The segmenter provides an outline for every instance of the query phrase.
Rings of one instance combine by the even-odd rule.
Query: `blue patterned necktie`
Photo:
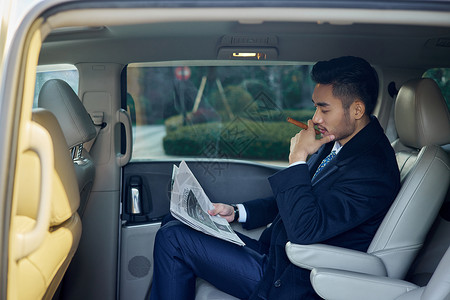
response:
[[[319,172],[336,156],[336,151],[334,150],[321,162],[314,175],[313,178],[314,179]]]

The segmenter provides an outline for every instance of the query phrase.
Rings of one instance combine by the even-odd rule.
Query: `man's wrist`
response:
[[[235,204],[231,204],[232,208],[233,206],[234,212],[234,218],[233,222],[235,222],[239,220],[239,209],[237,205]]]
[[[289,164],[291,164],[295,163],[299,161],[306,161],[309,154],[301,152],[303,153],[294,153],[296,154],[291,153],[289,156]]]

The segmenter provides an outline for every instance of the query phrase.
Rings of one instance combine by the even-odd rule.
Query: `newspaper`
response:
[[[194,229],[224,240],[243,246],[245,244],[236,234],[231,227],[226,219],[219,216],[212,216],[208,214],[208,210],[215,208],[201,186],[185,162],[183,160],[177,168],[174,164],[172,178],[172,184],[170,210],[173,216]]]

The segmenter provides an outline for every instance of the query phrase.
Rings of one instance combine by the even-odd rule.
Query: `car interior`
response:
[[[449,3],[384,2],[361,4],[349,0],[346,5],[298,2],[261,5],[258,1],[213,2],[191,1],[45,1],[33,7],[24,18],[11,45],[13,50],[7,69],[11,71],[5,81],[14,92],[8,118],[11,138],[9,175],[10,226],[6,260],[8,280],[2,278],[2,297],[10,299],[148,299],[153,277],[153,248],[155,236],[163,218],[170,212],[170,196],[173,166],[185,160],[212,202],[237,203],[270,196],[272,192],[267,177],[288,166],[289,140],[300,129],[284,121],[288,115],[306,122],[315,112],[310,98],[314,84],[309,77],[310,68],[318,61],[349,55],[362,57],[371,63],[379,76],[379,98],[374,112],[394,148],[401,177],[401,189],[366,253],[322,244],[302,245],[287,243],[286,252],[293,265],[311,270],[311,283],[322,299],[450,299],[450,7]],[[237,299],[220,291],[203,279],[197,278],[196,299]],[[257,239],[264,228],[249,231],[234,222],[232,228]]]

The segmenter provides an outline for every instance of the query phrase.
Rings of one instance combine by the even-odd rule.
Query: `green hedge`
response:
[[[256,122],[242,118],[237,118],[231,122],[225,123],[212,123],[198,124],[190,126],[180,127],[176,130],[169,131],[163,141],[165,152],[169,155],[207,157],[232,158],[242,158],[272,160],[288,160],[290,140],[299,130],[299,128],[287,122]]]
[[[306,123],[308,119],[311,119],[314,113],[314,110],[304,109],[306,110],[268,110],[252,112],[245,112],[240,115],[243,119],[244,118],[255,121],[266,122],[282,122],[286,121],[286,118],[289,117]]]
[[[255,112],[250,110],[242,112],[236,115],[236,117],[253,121],[258,122],[284,122],[288,116],[289,117],[306,123],[308,119],[311,119],[315,111],[307,109],[302,110],[268,110]],[[175,131],[182,127],[183,127],[183,120],[181,115],[177,115],[169,118],[165,121],[166,131],[169,132]],[[187,117],[189,126],[197,122],[192,122],[192,113],[188,113]],[[219,112],[218,115],[225,115]]]
[[[225,118],[228,114],[228,109],[235,115],[238,114],[245,107],[249,109],[253,108],[256,109],[256,104],[253,99],[252,95],[243,88],[244,87],[233,85],[229,85],[224,88],[224,94],[226,103],[225,105],[224,100],[218,90],[212,93],[209,99],[210,105],[219,112],[224,112]]]

